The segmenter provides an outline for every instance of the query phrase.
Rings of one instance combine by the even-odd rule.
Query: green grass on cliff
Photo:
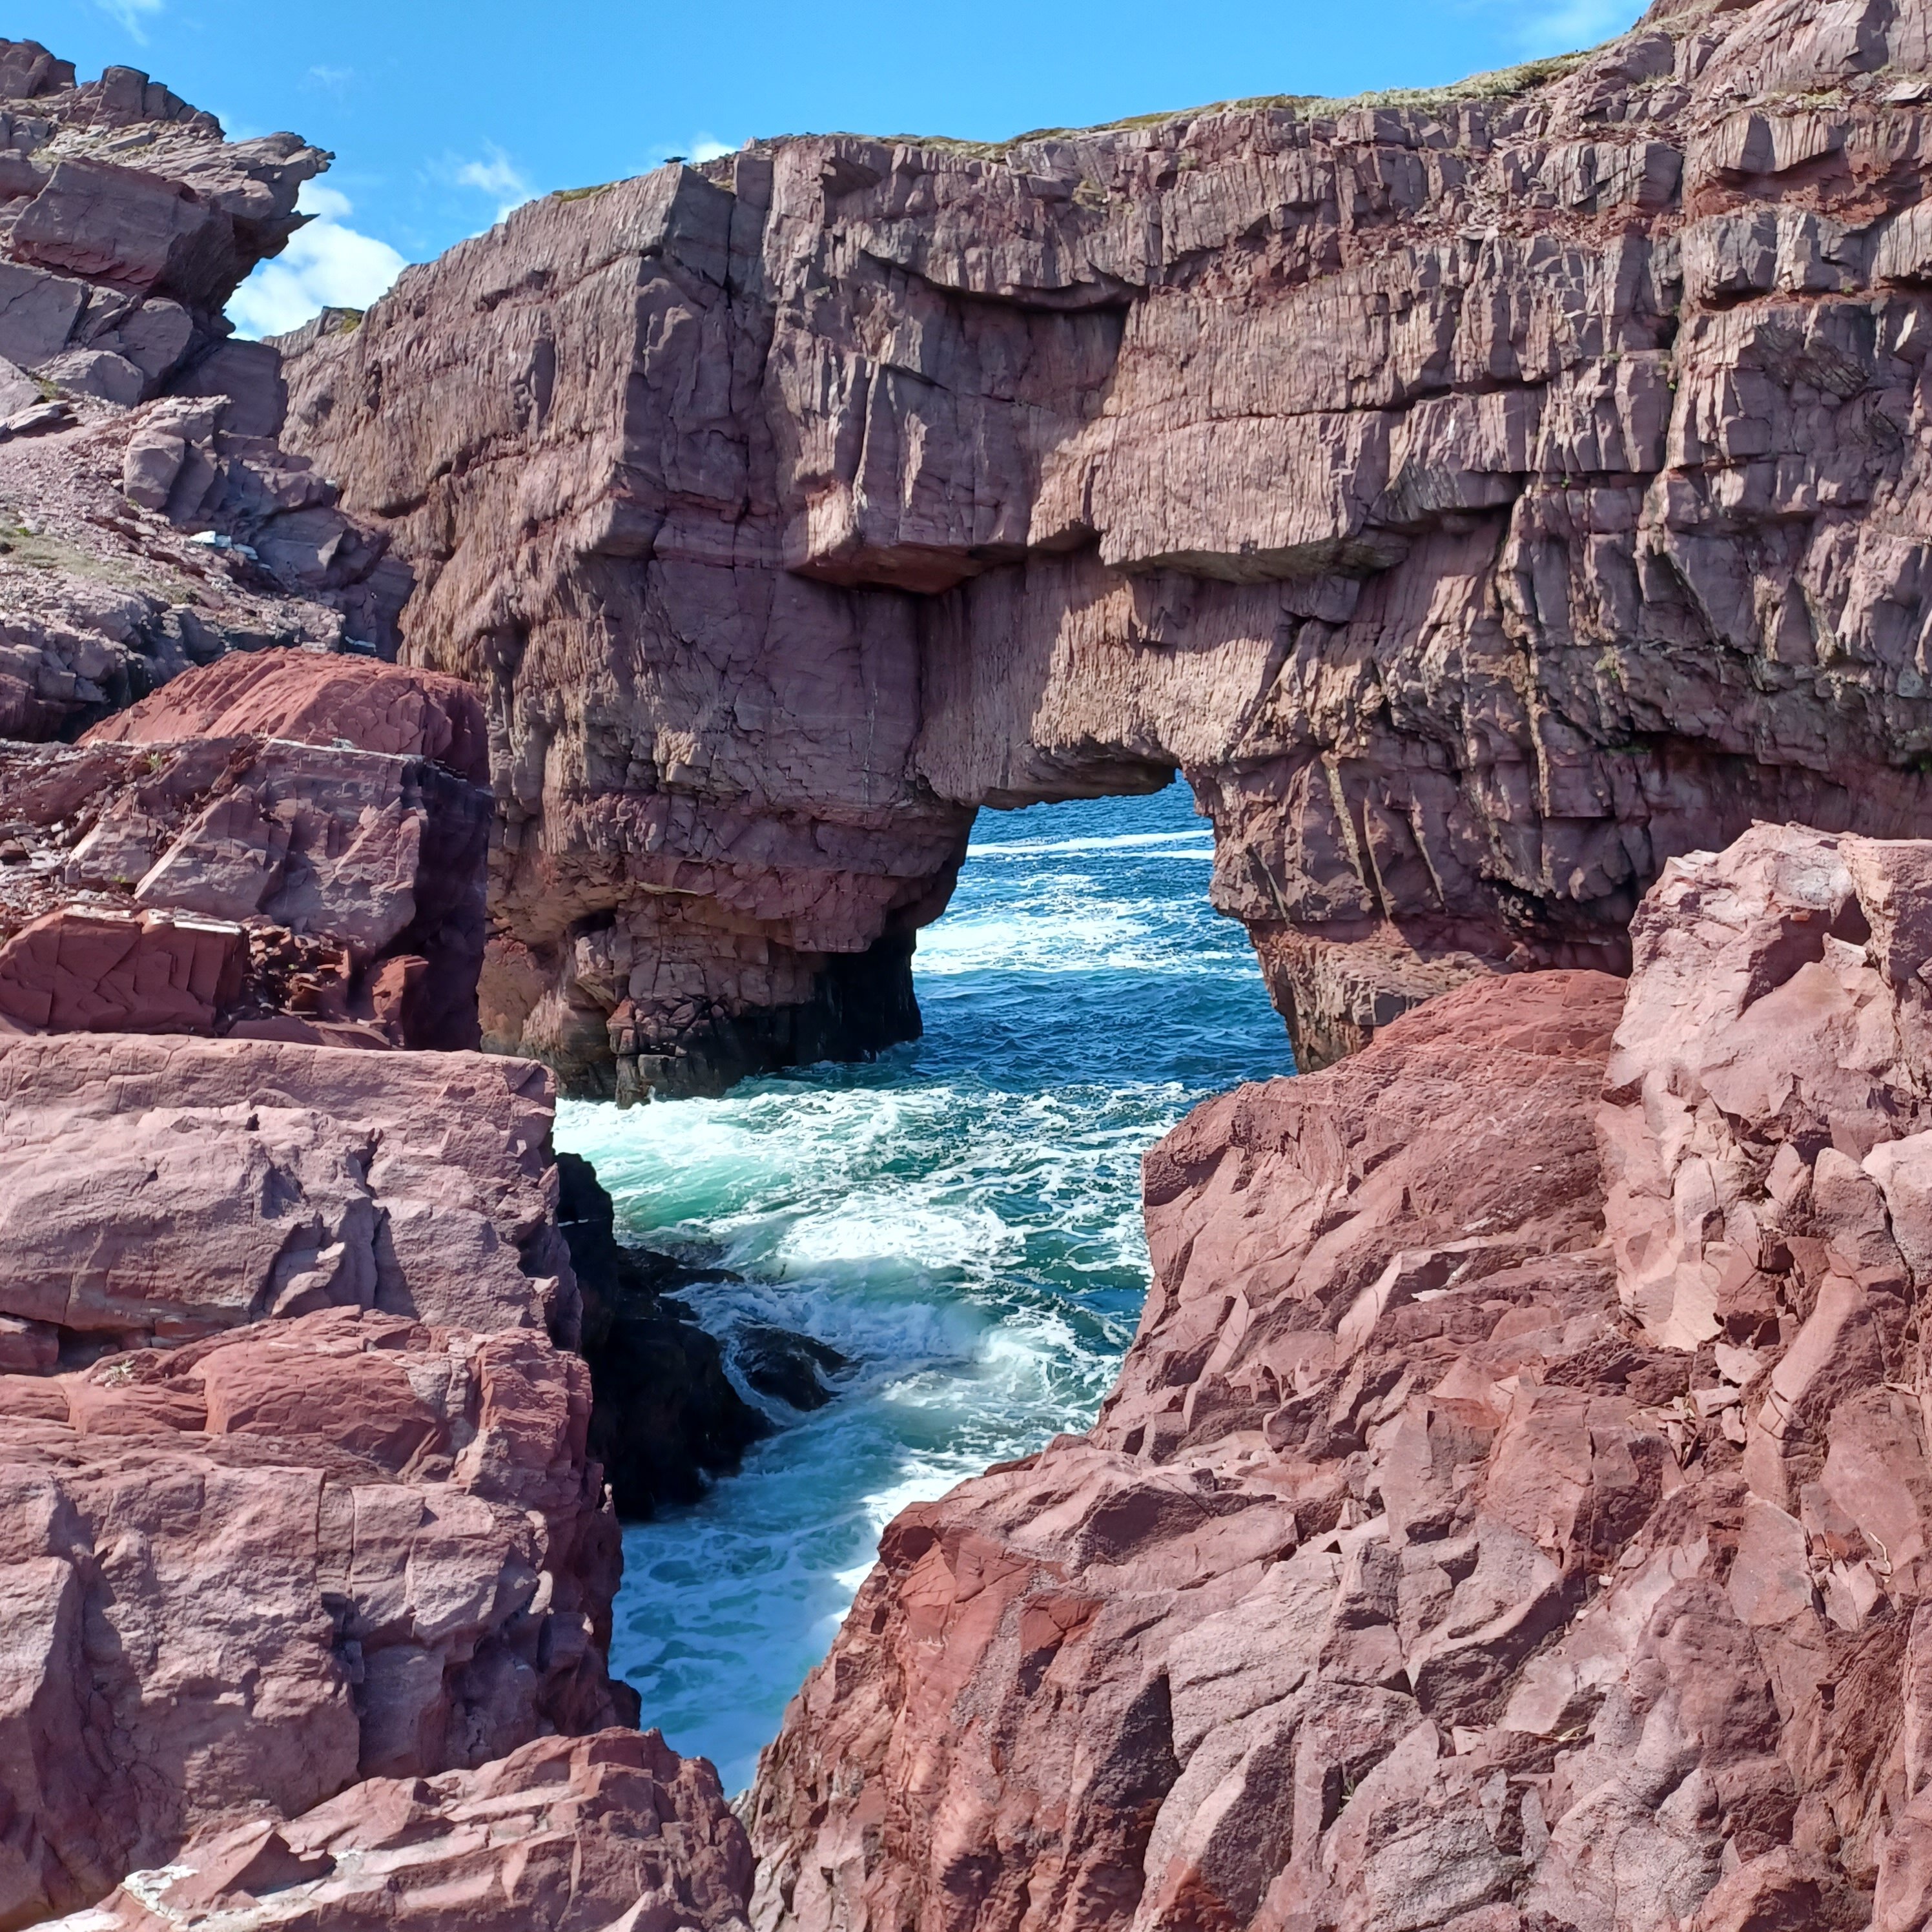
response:
[[[879,136],[838,130],[766,137],[746,144],[753,152],[766,152],[794,140],[850,139],[886,146],[908,146],[1004,163],[1028,145],[1050,140],[1072,140],[1103,134],[1180,124],[1226,114],[1274,110],[1302,116],[1330,118],[1360,108],[1439,110],[1464,101],[1514,99],[1564,76],[1601,50],[1592,48],[1474,75],[1442,86],[1376,90],[1349,97],[1279,94],[1240,98],[1187,109],[1139,115],[1090,127],[1040,128],[994,142],[907,133]],[[547,200],[571,202],[601,195],[617,182],[554,190]],[[733,156],[718,161],[683,164],[713,179],[724,178]]]
[[[1598,50],[1590,49],[1478,74],[1438,87],[1383,89],[1345,98],[1281,94],[1241,98],[1189,109],[1144,114],[1086,128],[1054,128],[1033,130],[1000,142],[973,142],[952,137],[909,134],[868,138],[998,159],[1029,143],[1164,125],[1228,113],[1276,110],[1304,116],[1332,117],[1358,108],[1433,108],[1472,100],[1489,100],[1513,99],[1564,76]]]

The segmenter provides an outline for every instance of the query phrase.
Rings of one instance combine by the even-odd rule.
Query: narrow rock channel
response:
[[[922,937],[914,966],[926,1036],[869,1066],[823,1066],[742,1085],[726,1099],[674,1101],[622,1112],[606,1103],[564,1103],[559,1142],[590,1158],[618,1203],[620,1237],[739,1274],[682,1296],[744,1366],[763,1330],[790,1330],[829,1346],[850,1364],[830,1377],[836,1399],[807,1415],[763,1397],[780,1428],[695,1506],[628,1527],[612,1660],[676,1748],[712,1757],[728,1791],[746,1786],[788,1700],[826,1648],[894,1513],[1093,1420],[1136,1322],[1148,1276],[1140,1208],[1140,1155],[1200,1098],[1291,1066],[1289,1049],[1240,930],[1206,903],[1211,836],[1179,784],[1158,794],[982,814],[952,908]]]

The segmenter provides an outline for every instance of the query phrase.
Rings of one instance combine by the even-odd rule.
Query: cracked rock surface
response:
[[[1426,94],[1240,103],[1165,120],[985,146],[836,136],[753,143],[733,158],[540,202],[403,280],[365,318],[328,317],[288,342],[289,443],[343,483],[345,506],[385,529],[421,580],[404,623],[410,660],[469,676],[485,694],[501,823],[484,1030],[592,1091],[628,1082],[672,1093],[910,1032],[909,940],[946,902],[974,808],[1156,786],[1178,768],[1216,826],[1215,904],[1247,925],[1306,1065],[1358,1046],[1405,1007],[1484,970],[1628,968],[1629,920],[1669,858],[1772,819],[1890,836],[1926,824],[1932,714],[1924,638],[1931,128],[1924,0],[1661,1],[1630,33],[1593,52]]]
[[[1242,1089],[1197,1109],[1147,1158],[1146,1210],[1156,1276],[1138,1336],[1096,1427],[901,1514],[827,1661],[807,1683],[763,1762],[751,1809],[760,1928],[1079,1928],[1272,1932],[1766,1932],[1774,1926],[1919,1932],[1932,1906],[1927,1753],[1932,1496],[1922,1299],[1932,1277],[1932,1187],[1925,1182],[1932,846],[1763,826],[1728,850],[1672,860],[1638,913],[1631,980],[1564,971],[1473,982],[1393,1022],[1366,1050],[1322,1072]]]
[[[478,1042],[476,987],[484,943],[484,867],[490,803],[472,777],[482,768],[482,721],[472,693],[458,680],[316,651],[272,650],[224,656],[92,730],[80,746],[0,743],[0,1031],[185,1032],[374,1047],[469,1048]]]
[[[666,1928],[741,1926],[749,1854],[710,1771],[630,1730],[637,1700],[606,1666],[620,1539],[598,1439],[647,1434],[655,1469],[671,1484],[733,1459],[687,1411],[632,1420],[652,1396],[608,1372],[619,1250],[586,1245],[580,1277],[560,1211],[551,1076],[530,1060],[434,1049],[474,1041],[488,818],[480,711],[460,682],[324,652],[265,652],[192,670],[75,745],[0,744],[0,1925],[95,1908],[149,1925],[257,1907],[271,1891],[292,1924],[473,1927],[484,1892],[515,1922],[610,1923],[650,1893]],[[692,1331],[695,1362],[730,1400],[710,1340]],[[654,1365],[670,1373],[686,1329],[664,1322]]]

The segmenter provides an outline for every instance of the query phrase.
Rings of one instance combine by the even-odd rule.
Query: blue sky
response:
[[[534,194],[637,174],[676,153],[701,158],[756,136],[832,130],[998,139],[1039,126],[1078,125],[1259,93],[1346,94],[1380,86],[1429,84],[1600,40],[1629,25],[1637,0],[998,0],[868,10],[752,0],[664,0],[649,7],[591,0],[544,8],[481,0],[13,0],[3,31],[43,42],[91,79],[106,64],[135,65],[218,116],[233,136],[291,128],[338,157],[307,202],[321,217],[242,296],[232,313],[250,333],[290,326],[324,302],[366,303],[405,261],[428,259]]]

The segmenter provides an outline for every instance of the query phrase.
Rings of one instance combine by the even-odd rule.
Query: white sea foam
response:
[[[1022,839],[970,844],[966,854],[969,859],[1035,859],[1041,856],[1182,848],[1166,852],[1165,856],[1210,859],[1214,856],[1212,828],[1205,826],[1184,830],[1133,833],[1062,839]]]
[[[1138,1191],[1143,1151],[1203,1093],[1288,1067],[1286,1044],[1240,929],[1210,913],[1204,898],[1210,838],[1178,789],[1156,798],[1040,809],[999,821],[1023,836],[973,844],[952,910],[922,935],[914,967],[928,1035],[874,1064],[746,1082],[728,1096],[632,1110],[567,1102],[560,1110],[558,1140],[590,1157],[617,1202],[624,1234],[745,1276],[690,1290],[689,1305],[727,1342],[748,1323],[772,1324],[814,1336],[848,1358],[836,1402],[782,1428],[693,1509],[628,1528],[613,1657],[675,1746],[712,1756],[729,1790],[749,1782],[758,1752],[869,1570],[880,1530],[901,1509],[1092,1418],[1132,1334],[1147,1275]]]

